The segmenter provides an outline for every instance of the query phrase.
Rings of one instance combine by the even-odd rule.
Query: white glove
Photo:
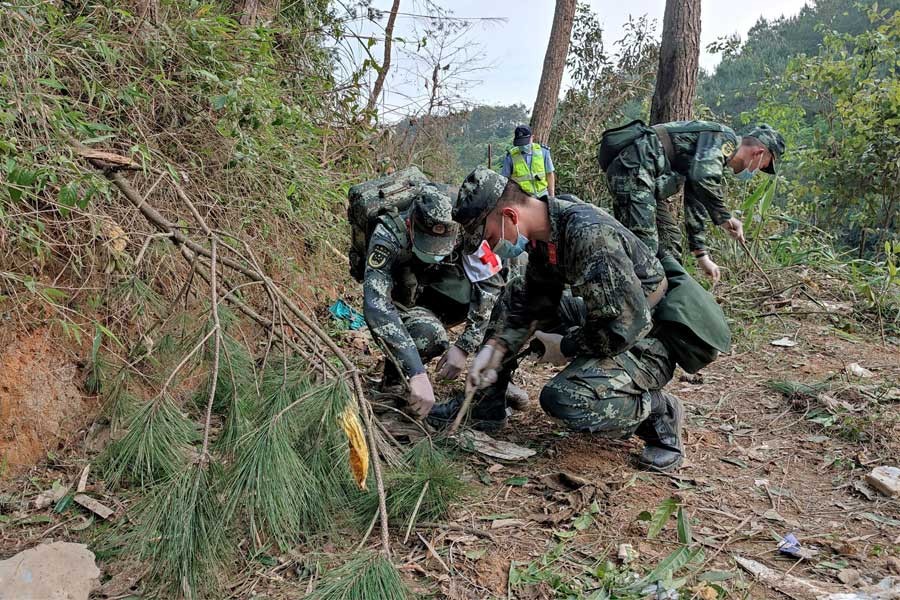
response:
[[[451,345],[447,351],[439,361],[436,370],[436,376],[442,379],[451,380],[456,379],[465,367],[468,354],[456,345]]]
[[[535,337],[543,343],[545,349],[543,354],[537,359],[536,363],[549,363],[558,366],[567,365],[571,360],[562,354],[560,346],[563,336],[560,334],[549,333],[541,331],[535,331]]]
[[[704,255],[697,260],[698,265],[705,275],[713,280],[714,284],[718,282],[720,278],[720,267],[710,259],[708,255]]]
[[[409,381],[410,394],[408,404],[410,409],[416,413],[419,417],[424,417],[428,415],[434,405],[435,401],[434,392],[430,381],[426,373],[420,373],[410,378]]]
[[[474,358],[469,370],[466,383],[467,390],[474,389],[482,389],[496,382],[498,377],[497,371],[501,365],[505,350],[490,344],[486,344],[479,351]]]
[[[739,219],[733,217],[719,225],[734,239],[742,242],[746,242],[744,235],[742,222]]]

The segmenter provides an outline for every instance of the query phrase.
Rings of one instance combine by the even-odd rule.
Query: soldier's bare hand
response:
[[[498,376],[497,370],[500,366],[504,354],[504,350],[491,344],[486,344],[479,351],[474,358],[469,370],[466,384],[467,390],[484,388],[496,381]]]
[[[705,275],[713,280],[714,284],[718,282],[721,275],[719,266],[710,259],[708,255],[705,255],[697,259],[698,265]]]
[[[428,415],[435,403],[434,392],[430,381],[426,373],[421,373],[413,376],[409,380],[410,394],[408,403],[410,410],[420,417],[424,417]]]
[[[722,223],[721,226],[733,239],[745,242],[742,222],[738,219],[732,216],[730,219]]]
[[[452,380],[457,378],[461,372],[465,369],[467,357],[467,353],[455,345],[452,345],[440,360],[437,365],[436,375],[442,379]]]

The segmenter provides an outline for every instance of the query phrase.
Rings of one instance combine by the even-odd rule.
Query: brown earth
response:
[[[84,396],[80,390],[80,375],[78,367],[60,344],[60,339],[45,327],[29,333],[24,333],[4,339],[0,357],[0,465],[0,477],[18,473],[43,459],[48,452],[57,450],[64,444],[95,415],[98,407],[96,399]]]
[[[900,356],[895,347],[848,336],[824,320],[760,322],[739,332],[739,348],[704,370],[702,377],[677,376],[668,388],[687,403],[687,464],[674,476],[648,474],[636,468],[639,440],[613,441],[568,432],[544,416],[536,402],[524,412],[514,414],[506,430],[494,436],[537,450],[536,456],[522,463],[503,463],[471,454],[464,461],[473,493],[453,510],[447,527],[419,527],[406,544],[400,541],[407,524],[395,523],[394,560],[416,590],[440,598],[566,598],[563,589],[609,561],[619,573],[646,573],[679,546],[674,516],[656,539],[648,539],[648,524],[638,516],[674,496],[692,522],[694,547],[704,549],[704,559],[678,572],[687,579],[681,598],[709,599],[712,590],[697,580],[702,573],[718,572],[729,579],[717,583],[729,598],[787,598],[739,569],[733,557],[746,557],[835,590],[851,590],[837,579],[841,570],[856,569],[863,581],[875,582],[900,568],[900,502],[864,487],[864,477],[875,465],[898,465],[900,450]],[[62,463],[46,466],[42,482],[20,480],[10,492],[30,507],[0,528],[0,556],[8,556],[49,537],[83,542],[89,518],[33,510],[30,500],[57,478],[74,484],[86,461],[84,450],[74,446]],[[238,599],[263,594],[271,598],[299,598],[310,584],[304,551],[282,555],[274,568],[244,562],[228,587]],[[20,357],[19,378],[28,382],[32,367],[44,373],[27,390],[48,386],[54,369],[41,367],[65,358],[38,334],[11,344],[2,355]],[[765,385],[771,378],[816,382],[831,378],[832,390],[817,398],[787,397]],[[816,553],[802,562],[777,553],[777,539],[793,532],[804,547]],[[528,366],[521,371],[524,385],[535,400],[541,384],[553,372],[543,367]],[[346,342],[378,377],[377,351],[363,357],[359,334],[346,334]],[[129,588],[138,577],[114,563],[101,565],[105,578],[127,576]],[[620,544],[631,544],[638,555],[625,566],[616,557]],[[849,363],[859,363],[874,375],[861,380],[847,375]],[[559,484],[561,471],[585,481],[574,490]],[[99,486],[102,501],[123,511],[120,501]],[[509,573],[531,573],[533,584],[510,582]],[[796,346],[774,347],[769,342],[787,335]],[[68,412],[47,413],[48,421],[70,417]],[[75,373],[73,366],[64,379],[72,384]],[[422,538],[438,553],[436,559]]]

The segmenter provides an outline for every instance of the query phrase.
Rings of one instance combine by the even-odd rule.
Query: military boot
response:
[[[650,415],[638,428],[635,433],[646,442],[639,461],[641,465],[649,469],[661,472],[667,472],[677,469],[682,463],[684,455],[682,440],[682,429],[684,417],[684,410],[680,399],[661,390],[649,392],[651,400],[651,410]]]
[[[497,432],[505,426],[507,418],[506,405],[504,395],[497,392],[491,388],[476,392],[472,405],[469,423],[473,428],[486,432]],[[446,402],[434,406],[426,419],[429,424],[438,429],[443,429],[451,425],[462,406],[465,394],[463,390]]]

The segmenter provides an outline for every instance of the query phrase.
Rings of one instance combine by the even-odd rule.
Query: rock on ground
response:
[[[48,544],[43,544],[19,553],[4,561],[0,561],[0,600],[87,600],[90,594],[99,584],[100,572],[95,563],[94,554],[88,550],[86,545],[66,542],[56,542]]]

